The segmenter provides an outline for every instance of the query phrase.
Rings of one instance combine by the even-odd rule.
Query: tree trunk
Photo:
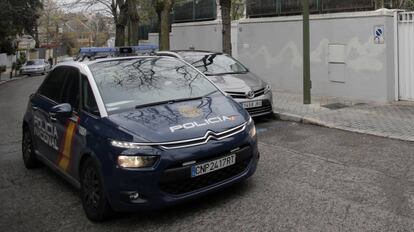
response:
[[[170,14],[172,6],[173,6],[174,0],[164,0],[163,2],[163,6],[162,10],[160,14],[160,32],[159,36],[160,38],[159,50],[169,50],[170,48]]]
[[[40,47],[39,35],[38,28],[39,26],[36,22],[35,31],[34,38],[36,42],[36,48]]]
[[[115,46],[124,46],[125,44],[125,27],[127,26],[128,20],[128,7],[126,2],[124,1],[126,0],[117,0],[117,3],[119,8],[119,12],[116,22],[116,31],[115,42]]]
[[[384,0],[375,0],[376,9],[384,8]]]
[[[125,25],[119,24],[117,24],[116,27],[115,44],[116,47],[123,46],[125,45]]]
[[[158,40],[159,50],[161,50],[161,35],[160,37],[161,33],[161,11],[157,11],[158,23]]]
[[[222,46],[223,52],[228,54],[230,55],[232,54],[231,35],[231,0],[220,0],[221,13],[222,21]]]
[[[137,0],[127,0],[128,10],[129,28],[128,33],[129,31],[128,37],[128,41],[129,45],[134,46],[139,44],[139,19],[137,4]]]

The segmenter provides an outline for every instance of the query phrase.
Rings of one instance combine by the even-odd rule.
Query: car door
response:
[[[80,93],[80,101],[79,110],[75,111],[78,120],[76,126],[77,129],[74,134],[71,146],[72,146],[71,150],[70,161],[68,172],[76,179],[78,178],[77,174],[79,174],[79,166],[81,158],[84,152],[89,152],[90,147],[87,145],[87,141],[92,142],[93,140],[94,146],[99,146],[93,138],[97,138],[93,136],[93,135],[98,128],[99,131],[99,121],[100,115],[96,101],[89,82],[85,75],[81,74]]]
[[[80,118],[79,113],[81,97],[80,96],[80,71],[74,67],[66,67],[65,74],[66,72],[66,77],[64,87],[62,94],[62,103],[67,103],[71,105],[72,111],[72,115],[63,117],[57,117],[53,124],[57,129],[57,133],[60,140],[60,144],[59,151],[54,158],[56,164],[60,169],[62,171],[72,176],[73,174],[73,160],[77,160],[82,150],[82,136],[80,135],[78,130]]]
[[[64,89],[64,84],[66,76],[65,68],[57,68],[47,76],[45,80],[37,92],[31,99],[31,105],[34,118],[33,125],[35,151],[48,161],[53,162],[59,150],[59,144],[60,138],[58,135],[57,130],[52,119],[49,114],[51,108],[59,104],[61,101],[62,90]]]

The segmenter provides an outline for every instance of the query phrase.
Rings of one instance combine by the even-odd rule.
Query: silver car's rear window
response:
[[[28,60],[26,63],[27,66],[32,65],[41,65],[45,63],[43,60]]]
[[[206,53],[207,54],[199,53],[188,53],[186,54],[182,54],[184,59],[185,60],[197,68],[202,72],[209,75],[225,74],[240,73],[247,72],[247,69],[240,63],[236,60],[229,56],[224,54]]]

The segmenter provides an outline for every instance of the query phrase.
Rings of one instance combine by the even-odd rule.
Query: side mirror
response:
[[[56,121],[58,117],[59,118],[67,118],[71,116],[73,112],[73,110],[70,104],[66,103],[62,103],[53,107],[49,110],[49,116],[52,121]]]

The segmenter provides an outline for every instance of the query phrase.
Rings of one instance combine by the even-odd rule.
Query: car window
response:
[[[66,71],[66,78],[63,91],[62,100],[60,100],[64,103],[69,103],[75,111],[78,111],[79,107],[80,99],[80,84],[79,80],[80,76],[79,70],[75,68],[68,68]]]
[[[82,101],[81,105],[83,110],[94,115],[98,116],[100,115],[98,107],[92,90],[88,80],[86,76],[82,74]]]
[[[26,62],[26,65],[39,65],[43,64],[43,61],[41,60],[30,60]]]
[[[65,69],[66,68],[61,67],[53,70],[48,76],[41,86],[38,92],[39,94],[48,98],[51,100],[55,101],[57,103],[61,103],[61,96],[64,84],[66,74]]]
[[[206,74],[223,74],[240,73],[247,72],[247,69],[240,63],[238,61],[227,55],[221,54],[184,54],[183,58],[202,72]]]
[[[107,110],[109,113],[132,108],[143,105],[172,100],[201,97],[212,93],[218,91],[216,87],[212,84],[194,68],[175,58],[161,57],[143,57],[141,58],[136,58],[106,61],[95,63],[89,66],[92,72]]]

